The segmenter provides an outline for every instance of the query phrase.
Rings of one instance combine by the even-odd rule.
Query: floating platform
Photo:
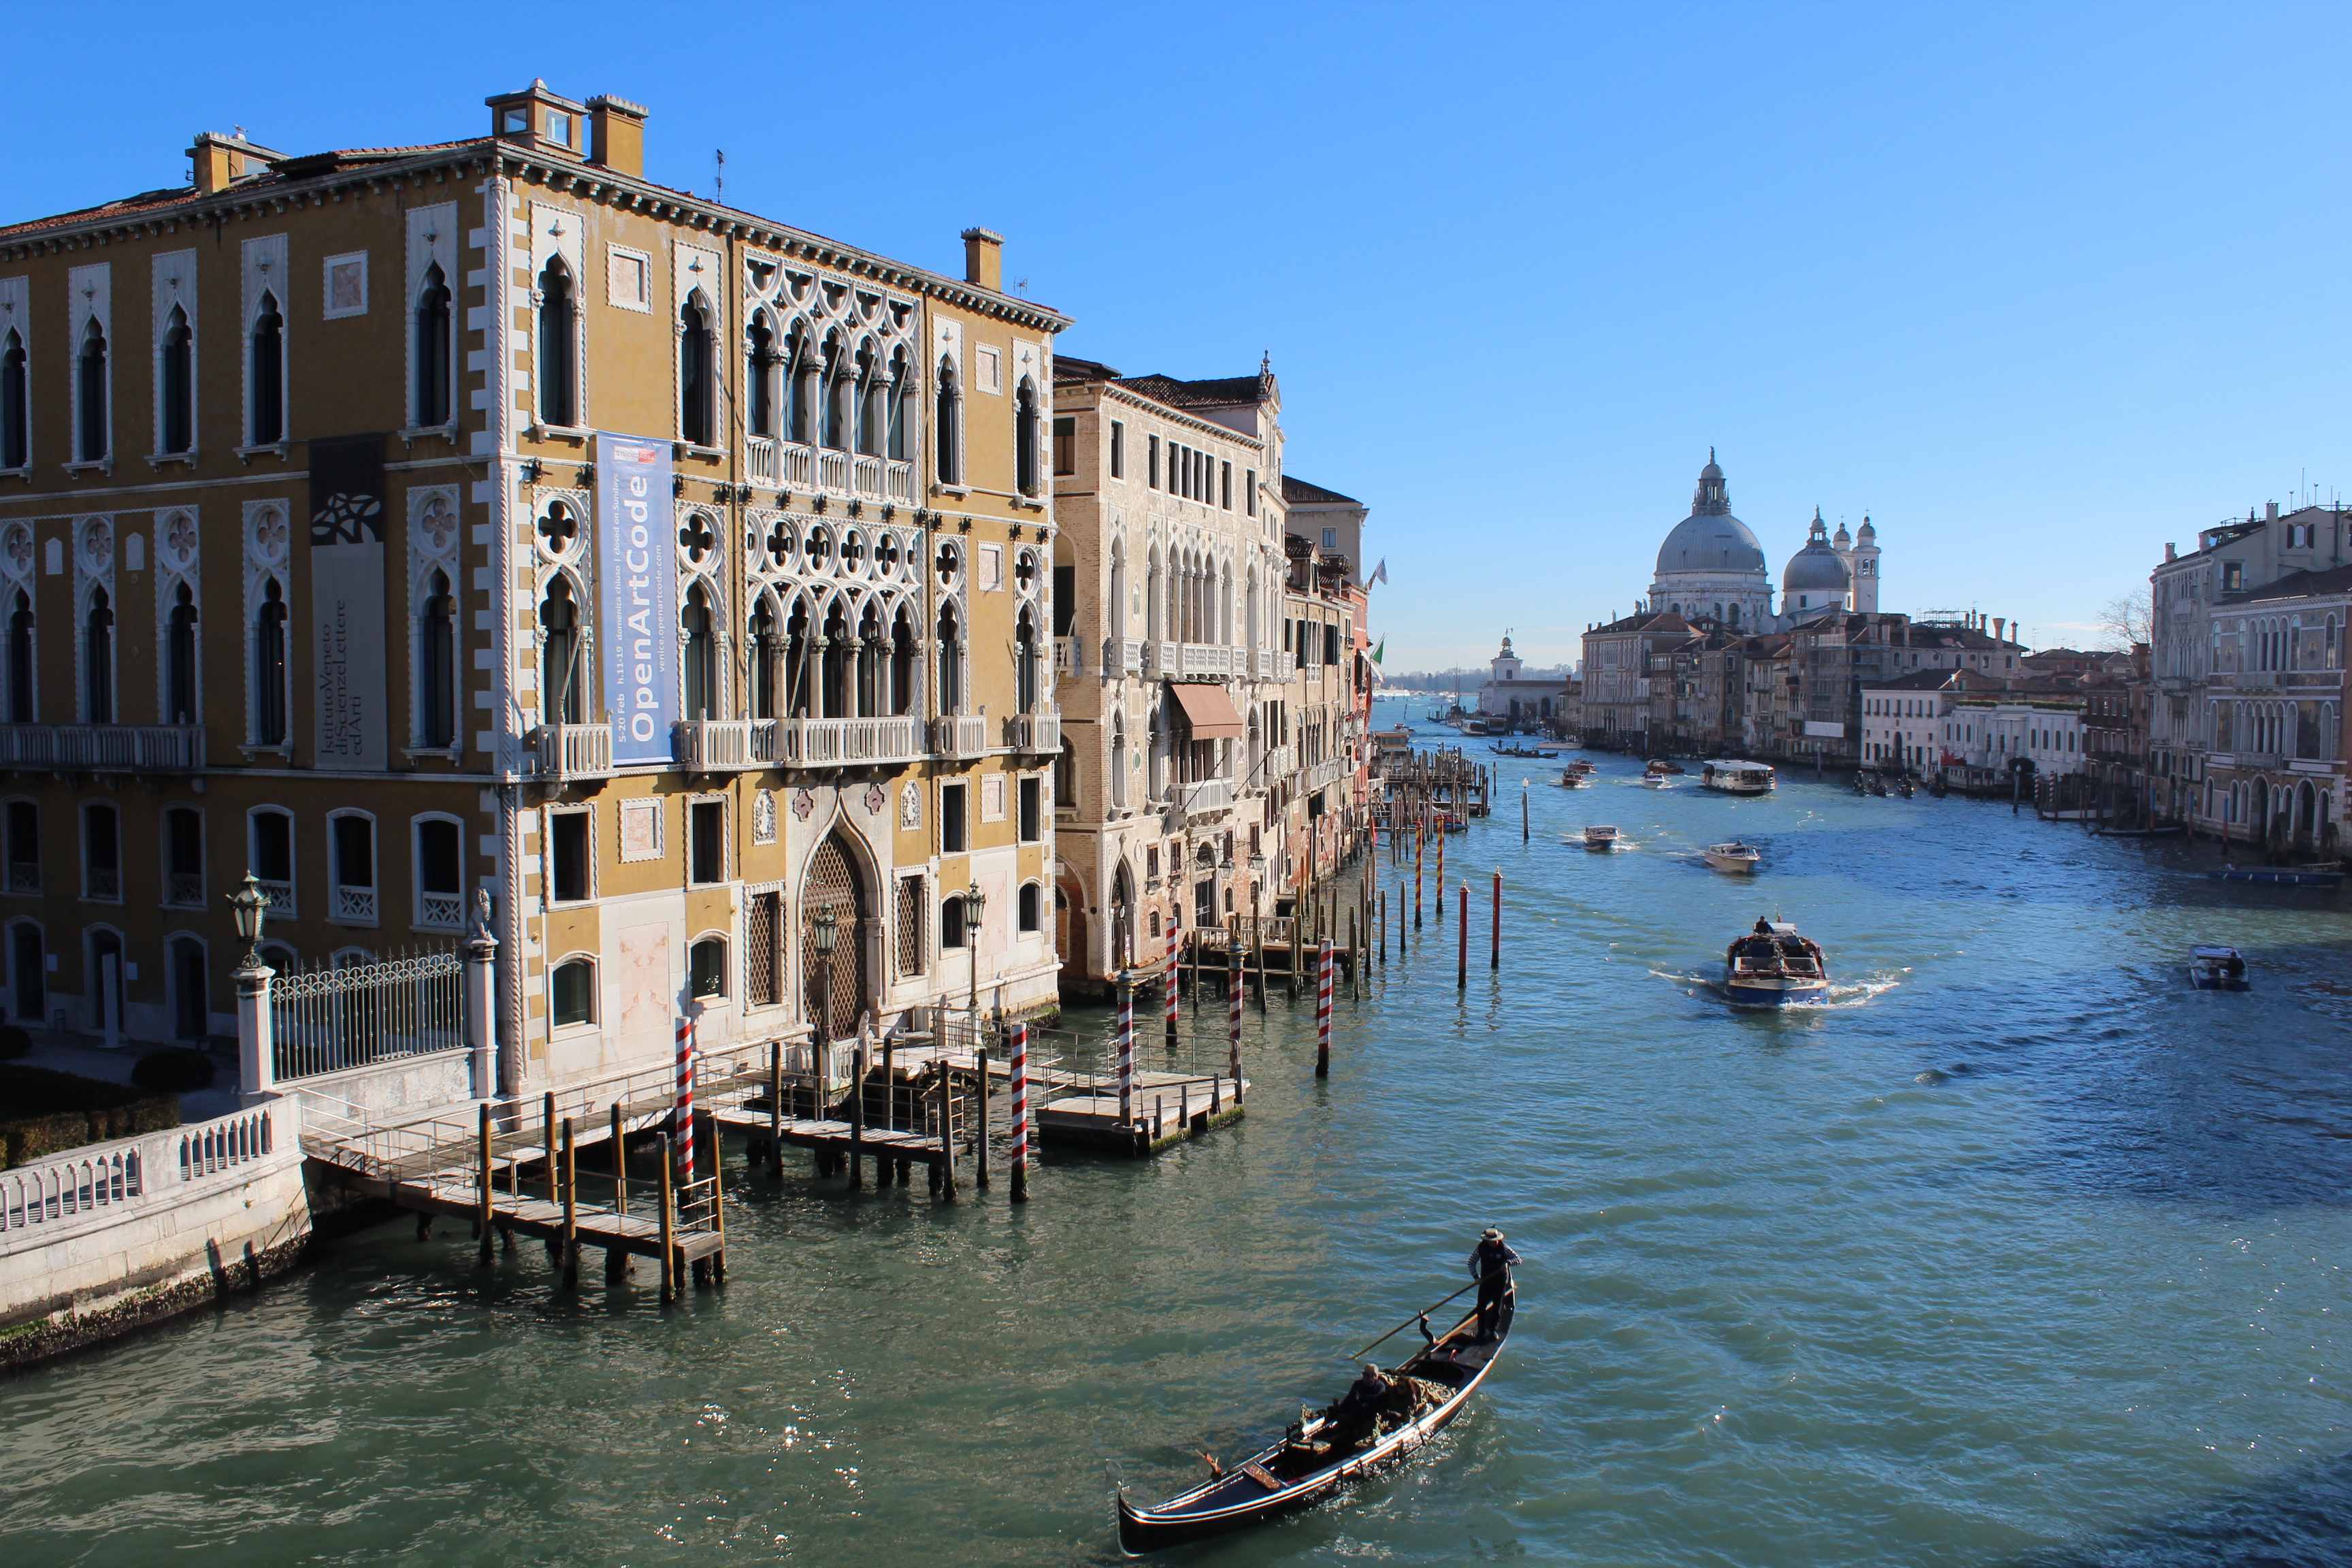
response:
[[[1071,1095],[1043,1104],[1035,1113],[1041,1140],[1093,1147],[1135,1157],[1148,1157],[1242,1119],[1248,1080],[1242,1080],[1243,1094],[1212,1100],[1211,1095],[1170,1097],[1164,1089],[1148,1089],[1143,1079],[1159,1075],[1139,1075],[1130,1101],[1134,1119],[1122,1121],[1118,1095]],[[1193,1079],[1188,1082],[1206,1086],[1207,1080]]]

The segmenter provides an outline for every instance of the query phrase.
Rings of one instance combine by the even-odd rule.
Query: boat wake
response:
[[[1680,985],[1694,997],[1705,995],[1742,1009],[1771,1012],[1807,1013],[1864,1006],[1899,985],[1909,972],[1907,968],[1887,974],[1832,983],[1823,992],[1808,999],[1780,1004],[1735,1002],[1730,999],[1727,984],[1721,977],[1654,967],[1649,972],[1653,976]]]

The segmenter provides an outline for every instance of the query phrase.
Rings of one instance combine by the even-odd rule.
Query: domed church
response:
[[[1693,619],[1710,617],[1732,631],[1749,632],[1780,629],[1836,611],[1876,612],[1878,605],[1878,547],[1874,525],[1866,516],[1857,534],[1850,536],[1842,524],[1832,540],[1817,507],[1805,546],[1790,559],[1782,576],[1780,615],[1774,616],[1766,554],[1752,531],[1729,511],[1726,479],[1711,447],[1708,462],[1701,471],[1691,514],[1669,532],[1659,552],[1647,607]]]

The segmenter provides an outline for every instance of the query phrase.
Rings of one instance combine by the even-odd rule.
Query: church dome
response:
[[[1817,510],[1805,547],[1792,556],[1784,571],[1782,588],[1784,596],[1796,594],[1822,594],[1842,596],[1851,589],[1851,577],[1846,566],[1830,542],[1824,522]]]
[[[1729,511],[1724,476],[1711,448],[1709,461],[1702,470],[1690,515],[1669,531],[1657,557],[1656,574],[1661,579],[1676,573],[1767,573],[1769,564],[1755,535]]]

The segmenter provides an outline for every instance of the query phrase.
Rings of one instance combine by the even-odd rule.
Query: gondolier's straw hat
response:
[[[1482,1234],[1482,1239],[1503,1239],[1503,1233],[1499,1228],[1488,1227]]]

